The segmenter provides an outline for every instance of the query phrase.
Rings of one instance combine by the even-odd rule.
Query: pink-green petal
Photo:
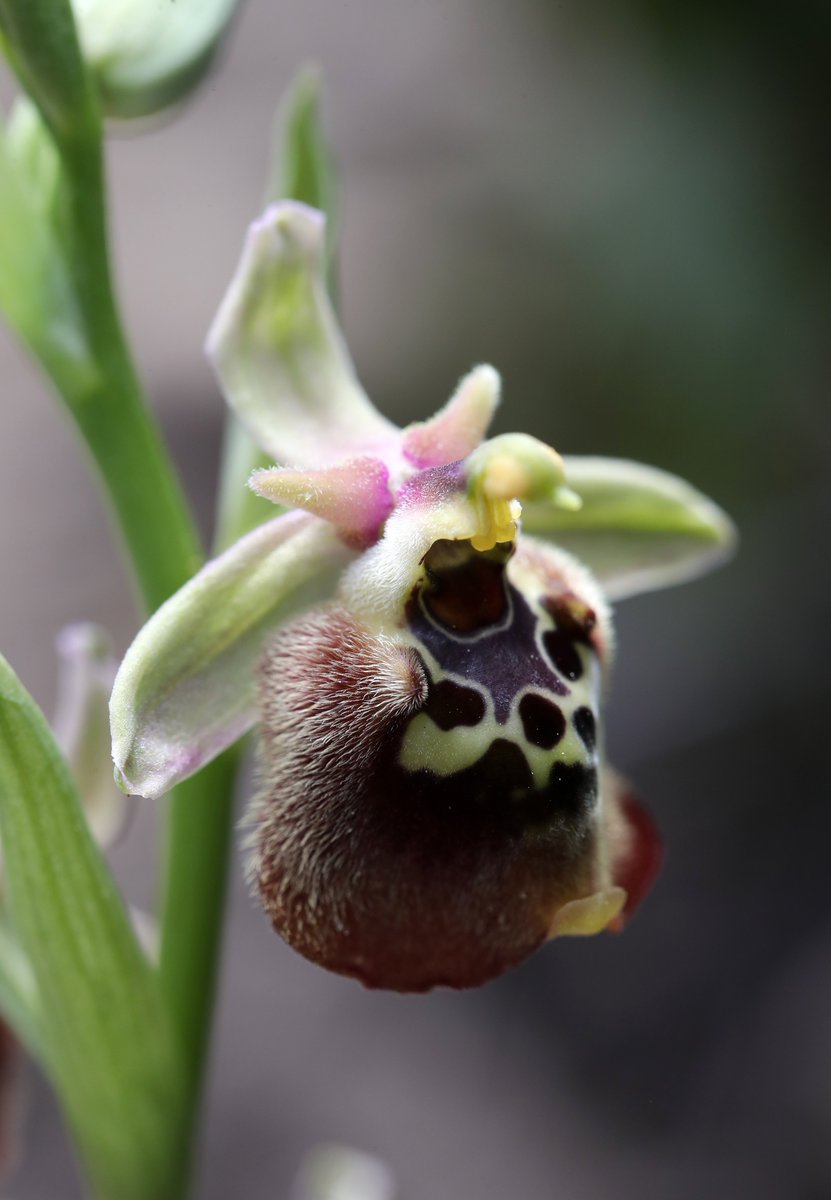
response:
[[[402,433],[402,447],[405,457],[418,468],[442,466],[465,458],[478,446],[485,436],[500,398],[501,379],[493,367],[484,364],[476,367],[461,380],[454,394],[445,406],[431,419],[408,426]]]
[[[334,524],[350,543],[362,548],[375,542],[393,506],[388,469],[379,459],[365,457],[348,460],[335,466],[317,469],[270,468],[255,471],[248,484],[256,494],[287,507],[301,508]]]

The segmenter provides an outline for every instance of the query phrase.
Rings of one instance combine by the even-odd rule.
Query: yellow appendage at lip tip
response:
[[[607,889],[586,897],[567,902],[556,913],[549,929],[548,937],[569,936],[592,936],[610,927],[621,914],[627,899],[627,892],[619,887],[613,886]]]

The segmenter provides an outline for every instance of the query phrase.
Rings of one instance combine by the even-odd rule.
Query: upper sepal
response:
[[[278,461],[296,466],[324,466],[356,454],[398,445],[398,430],[376,411],[358,381],[325,288],[324,215],[301,203],[287,201],[272,205],[250,228],[239,266],[209,334],[207,348],[229,405],[259,444]]]
[[[110,708],[114,763],[123,790],[155,797],[195,772],[243,734],[256,720],[254,689],[255,666],[268,633],[291,616],[327,596],[351,554],[330,525],[306,513],[288,513],[252,531],[204,568],[157,611],[130,646],[116,678]]]
[[[522,524],[524,532],[551,539],[576,555],[589,566],[611,600],[681,582],[705,572],[730,555],[736,544],[736,529],[727,515],[711,500],[683,480],[667,472],[632,461],[598,457],[564,457],[566,481],[582,499],[581,507],[572,509],[534,502],[523,505]]]

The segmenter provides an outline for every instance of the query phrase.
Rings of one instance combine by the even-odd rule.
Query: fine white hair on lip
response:
[[[602,797],[602,741],[596,697],[610,635],[609,614],[589,576],[567,556],[535,542],[500,554],[476,551],[467,539],[440,539],[414,560],[401,561],[386,621],[351,610],[345,599],[366,598],[356,566],[339,600],[284,627],[269,641],[260,664],[261,786],[246,818],[249,881],[280,936],[307,958],[373,986],[419,992],[437,985],[472,987],[524,959],[552,933],[594,933],[616,918],[625,901],[608,848]],[[401,554],[412,531],[405,513],[397,537],[383,542]],[[483,625],[460,623],[459,604]],[[501,579],[506,607],[500,613],[494,589]]]

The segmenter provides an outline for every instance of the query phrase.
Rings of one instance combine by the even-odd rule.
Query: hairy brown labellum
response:
[[[508,548],[477,554],[468,543],[438,542],[426,557],[398,629],[373,631],[341,606],[320,610],[282,630],[267,647],[260,669],[263,786],[250,814],[253,880],[276,930],[310,959],[376,987],[418,991],[442,984],[463,988],[479,984],[527,957],[542,942],[557,932],[594,932],[616,921],[626,898],[617,886],[616,866],[641,879],[643,835],[617,804],[617,786],[602,786],[596,735],[597,657],[604,640],[589,606],[571,592],[555,557],[532,546],[506,571]]]

